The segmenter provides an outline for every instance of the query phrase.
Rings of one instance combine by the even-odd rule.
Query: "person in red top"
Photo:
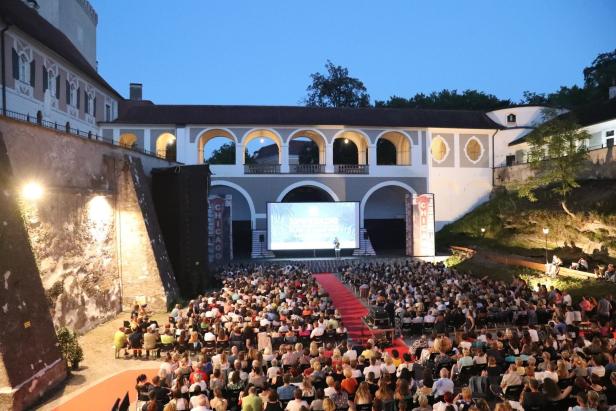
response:
[[[358,383],[356,379],[352,377],[352,371],[350,367],[346,367],[343,372],[345,378],[341,381],[340,385],[342,389],[350,395],[354,394],[357,389],[358,385]]]
[[[201,380],[206,382],[210,379],[209,378],[207,374],[203,369],[203,365],[201,361],[200,361],[193,365],[193,370],[190,374],[189,378],[190,384],[194,384],[195,382],[195,377],[197,374],[201,375]]]

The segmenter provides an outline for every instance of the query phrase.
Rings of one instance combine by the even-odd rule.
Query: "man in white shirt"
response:
[[[285,410],[290,411],[299,411],[303,408],[301,407],[306,407],[308,410],[309,406],[306,401],[302,400],[302,391],[298,388],[294,393],[294,399],[289,402],[286,407]]]
[[[449,377],[449,371],[445,368],[440,369],[440,378],[433,382],[433,386],[432,393],[434,397],[438,397],[443,396],[446,392],[453,393],[454,391],[454,383]]]
[[[323,336],[325,331],[324,327],[320,322],[319,325],[313,329],[310,335],[310,338],[313,339],[313,338]]]
[[[273,359],[271,363],[271,367],[268,368],[267,373],[267,378],[270,380],[274,377],[278,375],[281,370],[279,366],[278,368],[278,363],[277,359]]]
[[[375,379],[380,379],[381,375],[381,367],[377,365],[376,357],[375,359],[374,357],[370,359],[370,364],[369,366],[364,368],[363,373],[365,377],[369,374],[367,373],[373,372],[375,377]]]

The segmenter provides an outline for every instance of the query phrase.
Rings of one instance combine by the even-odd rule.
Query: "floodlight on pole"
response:
[[[546,264],[548,264],[548,260],[547,243],[547,237],[549,233],[549,228],[545,227],[543,229],[544,239],[545,237],[545,247],[544,245],[545,253],[545,258]]]

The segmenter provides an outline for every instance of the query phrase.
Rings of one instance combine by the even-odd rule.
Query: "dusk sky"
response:
[[[551,92],[563,85],[583,84],[582,70],[600,53],[616,49],[616,0],[590,1],[551,0],[503,1],[448,0],[398,1],[322,0],[300,1],[165,1],[161,0],[133,1],[90,0],[99,15],[98,44],[99,71],[122,95],[127,96],[129,82],[143,82],[144,97],[157,103],[204,104],[298,105],[305,96],[310,74],[322,70],[326,60],[348,67],[351,74],[364,82],[372,99],[384,100],[393,95],[408,97],[418,93],[444,89],[477,89],[519,102],[524,90]]]

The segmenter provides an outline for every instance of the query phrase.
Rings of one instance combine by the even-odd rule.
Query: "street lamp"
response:
[[[548,260],[547,243],[547,236],[549,233],[549,228],[545,227],[543,228],[543,232],[545,240],[545,248],[544,246],[545,252],[545,258],[546,264],[548,264]]]
[[[482,239],[485,235],[486,229],[484,227],[481,227],[481,230],[480,228]]]

